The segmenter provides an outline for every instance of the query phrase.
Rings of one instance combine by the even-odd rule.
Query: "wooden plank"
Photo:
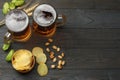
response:
[[[66,25],[65,27],[58,29],[58,30],[54,37],[57,41],[56,42],[57,44],[59,40],[59,45],[61,45],[64,50],[65,48],[66,53],[69,53],[68,56],[72,56],[67,59],[67,60],[71,62],[68,64],[68,69],[80,69],[84,68],[86,69],[100,68],[104,69],[105,68],[118,68],[120,67],[119,60],[120,55],[119,54],[119,48],[120,46],[119,41],[120,37],[119,36],[120,32],[118,28],[108,29],[110,28],[104,28],[104,25],[103,28],[93,28],[89,27],[89,28],[84,27],[86,28],[75,27],[71,25]],[[34,46],[43,45],[45,44],[43,44],[45,39],[37,38],[39,36],[33,35],[33,39],[30,40],[26,43],[18,43],[12,45],[17,49],[22,48],[26,48],[31,50]],[[1,36],[4,36],[4,34],[6,29],[4,26],[3,31],[1,31]],[[3,38],[1,37],[1,47],[3,42],[2,40]],[[78,65],[74,65],[73,64],[72,61],[76,63]],[[73,55],[75,58],[71,61],[69,60],[72,59]],[[33,43],[32,45],[28,44],[29,43]],[[74,66],[72,66],[73,67],[69,66],[72,65]],[[112,19],[108,19],[111,20],[112,22]],[[39,42],[37,41],[42,40]],[[80,57],[78,56],[79,54],[80,56]],[[75,54],[73,53],[76,52]],[[4,66],[4,61],[3,64]],[[22,45],[24,44],[24,46]],[[45,46],[41,46],[43,47]],[[116,16],[115,17],[116,19]],[[77,37],[74,37],[75,36]],[[81,56],[82,55],[84,56]]]
[[[81,79],[86,80],[90,79],[93,80],[119,80],[119,78],[120,70],[80,70],[76,71],[72,70],[62,70],[60,71],[56,70],[52,71],[54,70],[50,70],[49,74],[45,77],[41,77],[35,72],[37,71],[33,71],[28,74],[22,74],[18,73],[13,70],[10,70],[6,72],[6,70],[4,70],[0,76],[1,80],[9,79],[10,80],[22,80],[20,79],[24,80],[28,79],[31,80],[35,79],[36,80],[67,80],[65,79],[74,80],[83,80]],[[34,72],[34,76],[33,74]],[[4,75],[5,74],[7,75]]]
[[[60,1],[56,0],[36,0],[33,2],[38,1],[40,1],[42,5],[42,3],[47,3],[52,5],[57,8],[73,8],[88,9],[106,9],[119,10],[120,8],[120,4],[119,6],[120,2],[119,0],[58,0]],[[12,0],[6,0],[2,1],[4,0],[0,0],[1,4],[0,2],[0,8],[2,8],[3,3],[6,1],[10,1],[9,2]]]
[[[31,73],[27,74],[23,74],[25,75],[21,74],[17,73],[18,72],[13,72],[13,74],[10,73],[12,72],[7,72],[7,74],[4,72],[2,73],[7,75],[4,75],[0,76],[1,78],[1,80],[8,79],[9,77],[9,80],[22,80],[20,79],[24,80],[28,79],[31,80],[35,79],[36,80],[67,80],[65,79],[74,80],[80,80],[81,79],[86,80],[90,79],[95,80],[101,80],[101,79],[105,80],[109,80],[107,74],[109,71],[97,70],[83,70],[75,71],[71,72],[71,70],[60,70],[62,71],[54,70],[56,71],[50,70],[50,74],[49,72],[48,76],[44,77],[41,77],[32,71]],[[35,75],[31,74],[32,73],[36,74]],[[12,71],[11,69],[10,71]],[[92,75],[91,73],[92,71]]]
[[[117,71],[116,69],[116,72],[112,71],[114,72],[109,72],[108,75],[110,80],[119,80],[120,78],[120,74],[119,70]]]
[[[120,9],[120,4],[119,6],[120,2],[119,0],[65,0],[63,1],[59,0],[61,1],[51,0],[53,1],[49,0],[44,0],[46,1],[42,1],[42,3],[46,3],[51,4],[56,7],[59,8],[73,8],[88,9],[116,9],[116,10]]]
[[[66,55],[67,65],[66,69],[71,69],[75,70],[82,69],[104,69],[109,68],[107,69],[116,68],[120,68],[119,58],[120,56],[119,51],[120,53],[120,44],[119,40],[120,38],[119,33],[120,35],[120,29],[89,29],[83,28],[85,29],[75,28],[76,29],[70,28],[64,29],[59,29],[53,37],[55,41],[54,44],[61,46],[61,48],[65,53]],[[32,48],[36,46],[40,46],[44,48],[45,48],[44,44],[47,40],[33,33],[32,37],[28,42],[24,43],[14,43],[12,46],[13,48],[17,50],[18,49],[23,48],[27,49],[32,50]],[[0,42],[2,47],[2,45],[3,41],[1,40]],[[3,33],[2,30],[0,33],[2,34],[1,36],[3,36]],[[1,63],[5,66],[4,62]],[[5,56],[4,52],[0,52],[4,54],[4,56]],[[31,43],[33,44],[28,44]],[[74,65],[75,64],[77,65]]]
[[[103,10],[105,11],[101,10],[89,10],[73,9],[56,9],[58,13],[58,14],[62,14],[66,15],[67,21],[65,25],[65,27],[69,27],[69,26],[74,28],[78,27],[83,28],[119,28],[120,22],[119,23],[120,19],[120,11],[114,10]],[[2,12],[0,10],[1,18],[3,18]]]
[[[61,14],[65,14],[67,18],[67,22],[66,25],[68,25],[64,27],[68,27],[67,26],[69,27],[71,24],[73,27],[88,28],[119,28],[120,22],[119,24],[120,18],[120,11],[114,10],[95,10],[97,9],[93,10],[89,10],[73,9],[57,9],[58,15],[59,13]]]

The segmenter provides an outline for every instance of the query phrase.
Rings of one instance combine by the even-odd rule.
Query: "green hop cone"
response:
[[[14,53],[14,50],[12,48],[8,54],[5,59],[7,62],[11,61],[12,57]]]
[[[12,11],[12,9],[15,9],[15,4],[11,2],[9,3],[9,7]]]
[[[3,9],[2,10],[3,14],[5,15],[11,10],[9,9],[5,9],[7,8]]]
[[[7,2],[5,2],[3,6],[3,8],[9,9],[9,3]]]
[[[16,4],[14,5],[16,6],[20,6],[24,4],[25,0],[12,0],[12,3]]]
[[[10,43],[4,43],[2,49],[5,51],[9,49],[10,45]]]
[[[2,14],[6,14],[10,11],[9,7],[9,3],[7,2],[5,2],[3,6],[2,12],[4,13]]]
[[[14,3],[18,0],[13,0],[10,2]]]

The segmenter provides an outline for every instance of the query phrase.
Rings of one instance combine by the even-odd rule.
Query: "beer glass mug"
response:
[[[42,4],[38,6],[37,6],[34,11],[33,14],[33,21],[34,19],[33,24],[33,30],[41,35],[45,37],[49,37],[53,35],[56,31],[56,28],[62,25],[64,25],[64,24],[66,20],[65,16],[61,14],[57,14],[56,11],[51,5],[47,4]]]
[[[4,40],[11,40],[23,42],[27,41],[29,39],[31,35],[31,27],[29,25],[29,19],[27,15],[24,11],[17,9],[10,11],[5,17],[5,23],[8,29],[8,31],[5,35]]]

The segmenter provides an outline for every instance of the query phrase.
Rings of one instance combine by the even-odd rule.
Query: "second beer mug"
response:
[[[29,25],[29,19],[27,15],[24,11],[16,9],[11,11],[6,15],[5,19],[5,23],[8,29],[8,31],[5,35],[4,40],[6,40],[6,41],[11,39],[11,40],[23,42],[27,41],[30,37],[31,35],[31,27]]]
[[[33,27],[34,31],[39,33],[41,35],[45,37],[49,37],[53,35],[55,32],[57,27],[63,25],[64,25],[64,24],[66,20],[65,16],[63,15],[57,14],[54,8],[50,5],[46,4],[42,4],[42,5],[37,6],[33,13],[33,19],[34,19],[33,23]]]

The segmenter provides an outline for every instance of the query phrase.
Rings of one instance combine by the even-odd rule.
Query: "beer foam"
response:
[[[34,11],[33,16],[34,21],[41,26],[45,26],[43,27],[48,26],[55,22],[56,18],[56,13],[55,9],[51,6],[47,4],[41,4],[43,5],[39,5]],[[48,13],[49,17],[45,17]],[[51,15],[51,16],[50,17],[50,15]]]
[[[27,26],[29,21],[28,22],[28,17],[24,11],[18,10],[13,10],[9,12],[6,16],[5,23],[7,27],[10,31],[17,32],[24,31],[22,30],[26,29]]]

